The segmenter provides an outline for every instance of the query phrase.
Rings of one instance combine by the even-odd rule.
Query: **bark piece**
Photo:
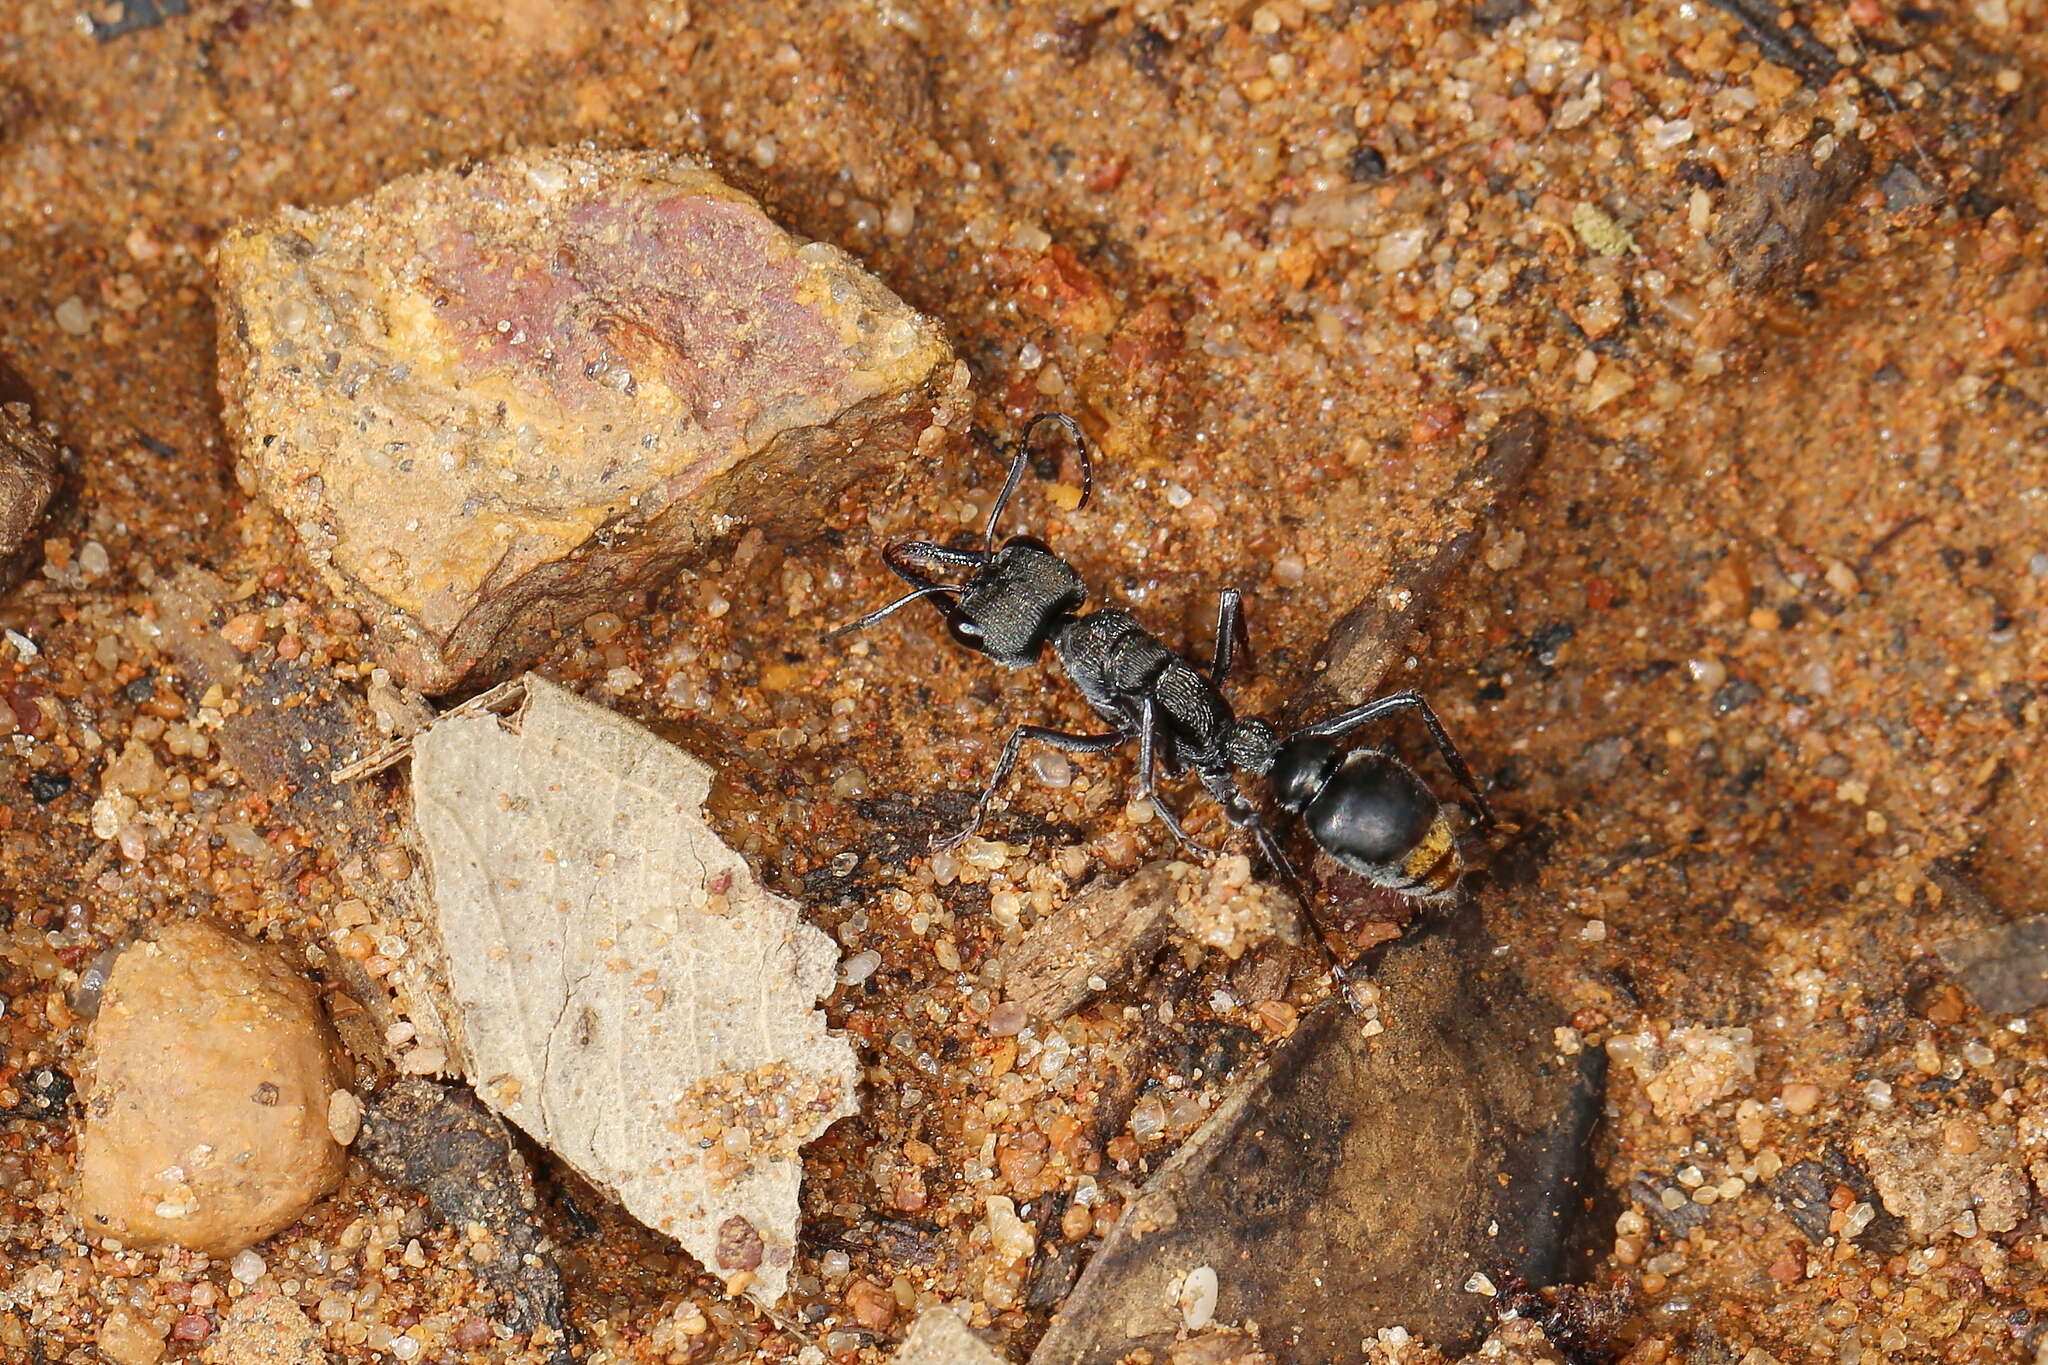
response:
[[[1147,964],[1163,944],[1170,923],[1168,912],[1173,884],[1170,862],[1154,862],[1120,882],[1098,879],[1032,926],[1014,948],[1004,954],[1006,996],[1037,1020],[1057,1020],[1072,1013],[1112,983],[1124,980]]]
[[[747,523],[777,534],[805,533],[856,478],[892,467],[959,401],[964,381],[943,335],[836,248],[787,235],[750,199],[691,161],[653,153],[562,150],[523,153],[469,168],[409,176],[356,203],[315,213],[293,210],[229,234],[216,253],[222,293],[221,384],[244,483],[290,520],[328,583],[370,615],[379,654],[401,682],[436,693],[505,673],[545,646],[549,632],[667,578],[712,539]]]
[[[1063,1019],[1112,986],[1128,986],[1144,972],[1174,929],[1195,945],[1220,950],[1233,961],[1278,933],[1292,935],[1297,921],[1291,904],[1277,888],[1254,880],[1249,859],[1233,855],[1207,868],[1169,859],[1150,863],[1119,883],[1100,878],[1032,926],[1005,956],[1006,997],[1036,1020]]]
[[[421,1191],[444,1222],[457,1229],[482,1228],[494,1242],[488,1257],[477,1257],[478,1274],[508,1299],[507,1325],[522,1336],[543,1327],[558,1335],[564,1330],[564,1288],[559,1267],[548,1250],[537,1214],[531,1175],[505,1123],[464,1090],[418,1078],[403,1078],[376,1095],[366,1113],[356,1150],[387,1180]],[[552,1354],[568,1360],[568,1345],[563,1341]]]
[[[618,716],[539,678],[527,678],[521,707],[505,718],[484,711],[445,717],[415,740],[414,801],[433,876],[435,916],[466,1043],[468,1072],[485,1102],[739,1289],[770,1305],[783,1293],[796,1242],[801,1147],[856,1107],[857,1058],[845,1037],[829,1032],[815,1002],[833,988],[838,953],[827,935],[800,922],[796,905],[766,892],[702,819],[712,770]]]
[[[1208,1264],[1218,1271],[1217,1323],[1257,1320],[1266,1352],[1283,1365],[1349,1359],[1378,1328],[1400,1324],[1447,1351],[1476,1343],[1497,1306],[1475,1274],[1495,1286],[1542,1285],[1561,1273],[1570,1225],[1590,1176],[1587,1140],[1602,1098],[1601,1054],[1590,1048],[1569,1062],[1553,1052],[1554,1014],[1494,951],[1470,904],[1386,952],[1373,978],[1382,988],[1382,1033],[1371,1037],[1334,1003],[1315,1012],[1160,1169],[1104,1244],[1031,1359],[1034,1365],[1109,1365],[1140,1346],[1162,1351],[1180,1324],[1172,1286],[1188,1270]]]
[[[78,1160],[77,1212],[86,1230],[144,1248],[180,1245],[218,1257],[228,1256],[278,1231],[340,1183],[345,1155],[326,1129],[329,1098],[341,1082],[335,1043],[307,980],[271,949],[199,922],[182,922],[125,951],[112,967],[93,1032],[90,1089]]]
[[[0,403],[0,588],[8,585],[23,566],[34,534],[58,488],[61,470],[60,450],[52,439],[35,424],[26,405],[16,402]]]

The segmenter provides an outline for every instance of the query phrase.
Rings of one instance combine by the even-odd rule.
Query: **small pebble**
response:
[[[1488,567],[1497,572],[1503,572],[1513,568],[1520,563],[1526,550],[1527,535],[1519,529],[1513,529],[1494,537],[1484,555],[1484,560]]]
[[[92,312],[79,296],[72,295],[60,302],[54,310],[55,319],[60,329],[70,336],[78,337],[86,335],[92,328]]]
[[[303,972],[274,948],[249,942],[197,921],[183,921],[124,951],[112,968],[92,1037],[94,1096],[80,1138],[73,1208],[81,1223],[141,1249],[176,1244],[225,1259],[279,1230],[340,1182],[346,1154],[328,1135],[325,1120],[338,1047]]]
[[[330,1096],[327,1117],[328,1131],[335,1141],[343,1146],[351,1145],[359,1133],[364,1110],[362,1103],[352,1092],[339,1088]],[[258,1275],[262,1262],[258,1261]]]
[[[238,1281],[245,1285],[252,1285],[259,1281],[267,1271],[267,1265],[264,1259],[252,1250],[245,1249],[236,1254],[229,1263],[230,1274]]]
[[[841,983],[849,986],[860,985],[871,977],[879,967],[882,960],[881,955],[873,950],[863,950],[849,956],[842,962],[839,975]]]
[[[1177,1300],[1183,1324],[1188,1331],[1200,1331],[1209,1326],[1213,1320],[1219,1293],[1218,1278],[1213,1266],[1203,1265],[1188,1272],[1181,1282],[1177,1294]]]
[[[1788,1113],[1801,1116],[1814,1112],[1822,1097],[1822,1090],[1816,1085],[1805,1082],[1790,1082],[1781,1089],[1780,1096]]]
[[[1030,764],[1034,777],[1040,785],[1052,789],[1063,789],[1071,786],[1074,774],[1073,764],[1066,754],[1054,751],[1036,754]]]
[[[1023,1005],[1012,1001],[1006,1001],[994,1007],[988,1017],[986,1027],[990,1036],[1003,1037],[1013,1036],[1021,1032],[1028,1022],[1028,1015]]]

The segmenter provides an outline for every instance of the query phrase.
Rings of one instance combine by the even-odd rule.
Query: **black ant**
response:
[[[1234,587],[1220,593],[1214,653],[1205,673],[1115,607],[1084,611],[1088,593],[1078,573],[1034,536],[1018,535],[996,544],[998,525],[1029,463],[1032,437],[1047,421],[1065,427],[1080,455],[1083,506],[1092,490],[1092,463],[1078,423],[1061,413],[1034,417],[1016,444],[1006,481],[989,515],[980,549],[955,549],[924,541],[895,542],[883,551],[886,565],[913,588],[908,594],[829,633],[828,640],[872,626],[915,601],[932,600],[958,642],[1011,669],[1034,665],[1049,642],[1064,673],[1112,729],[1083,735],[1027,724],[1013,730],[967,825],[933,844],[953,848],[976,832],[1027,742],[1037,741],[1071,753],[1103,753],[1135,739],[1138,743],[1138,788],[1182,847],[1201,858],[1215,856],[1194,842],[1155,788],[1156,774],[1193,771],[1232,825],[1248,832],[1309,914],[1310,903],[1274,832],[1238,787],[1238,773],[1264,776],[1280,809],[1303,820],[1316,844],[1342,866],[1382,887],[1424,899],[1447,897],[1465,869],[1448,814],[1426,784],[1403,762],[1381,749],[1340,752],[1336,740],[1403,710],[1415,710],[1457,781],[1470,793],[1483,826],[1494,818],[1479,785],[1426,699],[1413,690],[1392,693],[1281,737],[1268,721],[1237,717],[1221,691],[1242,634],[1241,594]],[[944,582],[928,575],[927,569],[965,570],[965,582]],[[1340,987],[1346,978],[1331,958]]]

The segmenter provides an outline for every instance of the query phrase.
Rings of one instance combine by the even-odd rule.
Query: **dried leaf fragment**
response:
[[[527,678],[523,703],[506,717],[483,712],[445,717],[415,741],[412,792],[434,877],[434,909],[467,1044],[468,1073],[483,1100],[655,1227],[765,1305],[783,1294],[797,1233],[800,1149],[856,1106],[857,1058],[845,1037],[830,1032],[814,1003],[834,986],[837,952],[828,936],[800,921],[795,904],[766,892],[702,819],[712,770],[617,715],[538,678]]]
[[[974,1333],[953,1309],[941,1306],[926,1309],[917,1319],[893,1359],[894,1365],[1005,1365],[1004,1359]]]

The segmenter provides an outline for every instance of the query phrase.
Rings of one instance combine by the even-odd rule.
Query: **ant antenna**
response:
[[[824,642],[831,642],[850,634],[873,626],[914,602],[926,597],[941,593],[965,591],[962,586],[950,584],[933,584],[919,588],[888,604],[827,632],[820,638]]]
[[[1030,455],[1032,436],[1041,425],[1049,421],[1058,423],[1066,429],[1075,445],[1082,472],[1082,493],[1077,507],[1086,505],[1092,492],[1092,462],[1085,436],[1077,422],[1067,414],[1047,412],[1036,415],[1026,425],[1015,446],[1015,451],[1005,483],[990,513],[985,530],[984,551],[993,553],[999,521],[1020,482]]]

